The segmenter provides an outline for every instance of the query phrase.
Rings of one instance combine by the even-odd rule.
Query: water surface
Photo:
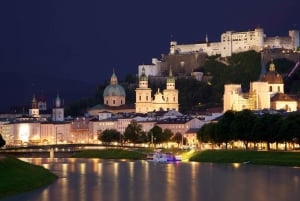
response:
[[[192,162],[186,163],[158,163],[143,161],[113,160],[64,158],[46,159],[48,158],[38,159],[22,159],[35,164],[42,165],[50,170],[59,176],[58,180],[48,186],[34,191],[11,197],[1,200],[10,201],[51,201],[55,200],[60,201],[116,201],[120,200],[125,201],[159,201],[163,200],[178,201],[188,200],[211,201],[293,201],[300,200],[300,169],[298,168],[233,164],[223,164],[201,163]]]

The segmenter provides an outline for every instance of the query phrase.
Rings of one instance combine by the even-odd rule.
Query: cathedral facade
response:
[[[152,96],[152,92],[151,88],[148,87],[148,78],[146,74],[145,73],[145,69],[143,68],[141,74],[139,78],[139,87],[135,89],[136,93],[136,101],[135,103],[136,113],[146,113],[148,112],[164,110],[165,111],[170,110],[174,110],[178,111],[179,106],[178,101],[178,91],[175,87],[175,79],[173,76],[172,71],[170,68],[169,75],[167,78],[166,85],[166,90],[165,88],[162,92],[158,88],[153,98]]]

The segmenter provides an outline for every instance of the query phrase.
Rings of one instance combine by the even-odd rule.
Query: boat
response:
[[[175,155],[170,153],[165,153],[155,152],[153,155],[152,160],[149,154],[147,157],[147,159],[148,157],[150,161],[157,162],[172,162],[181,161],[181,160],[180,156]]]

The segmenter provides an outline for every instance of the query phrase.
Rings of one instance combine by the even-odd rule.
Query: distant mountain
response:
[[[42,94],[46,99],[48,108],[52,108],[55,99],[58,92],[63,101],[65,105],[73,101],[92,96],[96,93],[97,86],[86,82],[75,80],[71,78],[62,78],[56,77],[48,74],[25,72],[27,73],[7,72],[0,72],[1,99],[0,103],[0,111],[5,112],[9,111],[11,107],[26,106],[30,105],[34,93],[38,99]]]

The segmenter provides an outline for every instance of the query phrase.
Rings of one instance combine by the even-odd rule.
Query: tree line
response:
[[[279,114],[275,114],[265,113],[257,115],[249,110],[244,110],[239,112],[229,111],[225,112],[223,116],[216,122],[212,122],[204,125],[197,133],[197,139],[201,142],[208,142],[219,145],[224,144],[227,150],[228,144],[232,143],[235,141],[242,141],[246,149],[248,149],[250,143],[253,143],[255,148],[258,143],[266,143],[267,147],[267,150],[270,150],[270,143],[276,143],[276,149],[279,143],[285,143],[285,150],[287,147],[287,143],[298,144],[300,143],[300,113],[290,113],[285,115]]]
[[[115,142],[122,144],[125,143],[131,143],[135,144],[148,143],[155,145],[154,146],[172,141],[172,142],[176,142],[178,146],[183,143],[184,145],[186,142],[186,140],[181,133],[178,132],[174,134],[170,129],[163,129],[157,125],[155,126],[147,132],[146,132],[142,129],[142,125],[138,124],[137,122],[133,120],[126,128],[124,133],[122,134],[118,131],[115,129],[107,129],[102,132],[101,131],[98,135],[98,140],[102,141],[103,143],[108,144]]]

